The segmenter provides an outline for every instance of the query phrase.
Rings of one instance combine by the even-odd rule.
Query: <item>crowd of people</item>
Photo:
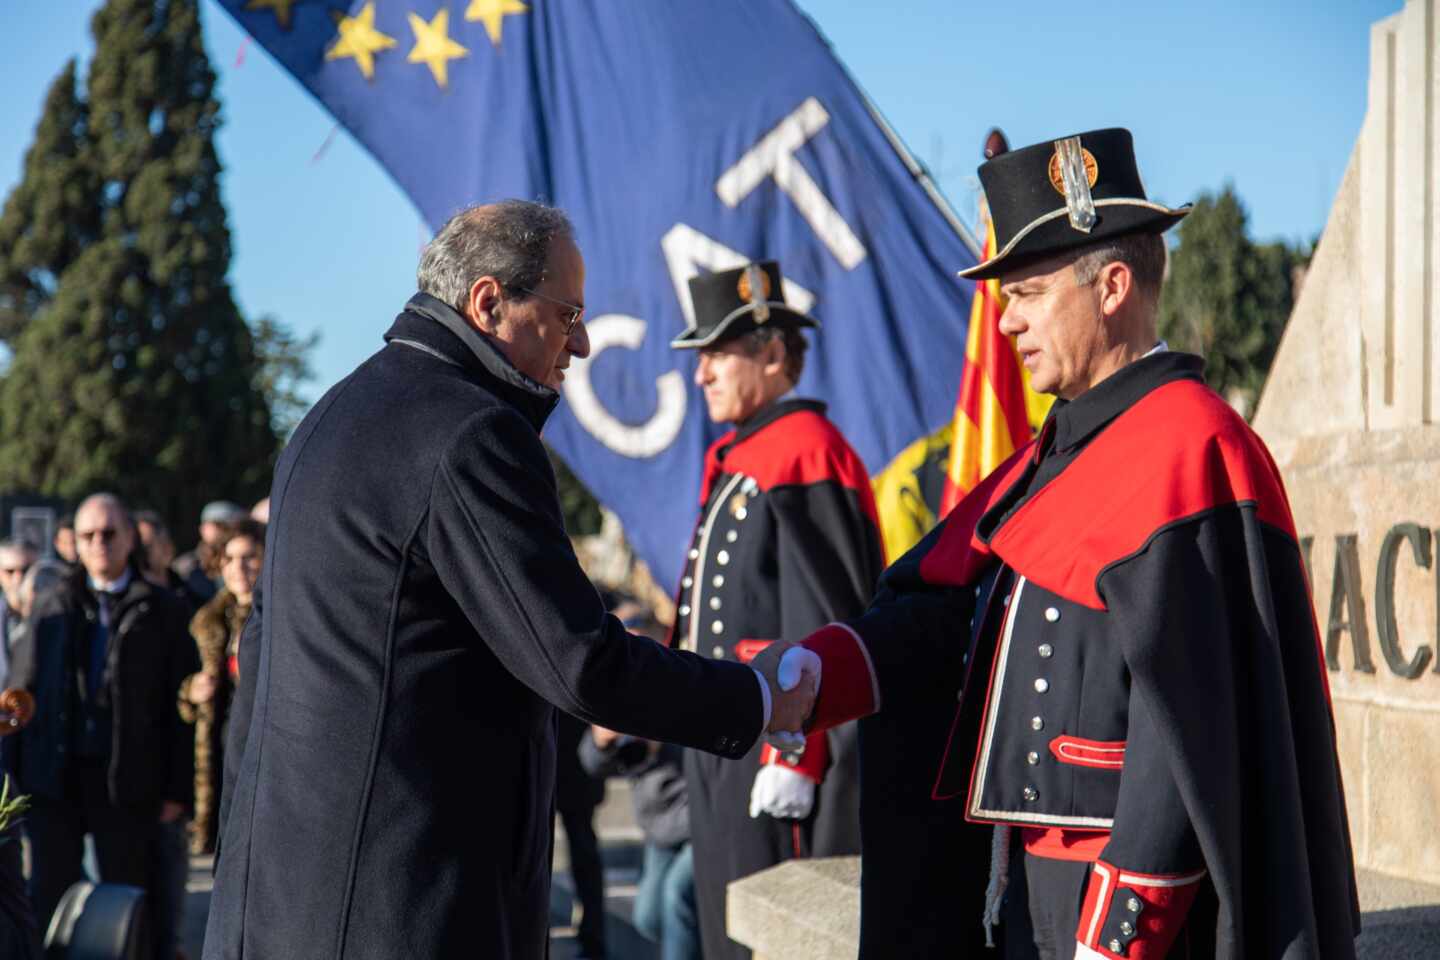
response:
[[[86,836],[92,841],[94,880],[135,886],[146,893],[147,940],[159,960],[183,957],[180,934],[190,854],[213,852],[226,720],[236,677],[236,647],[263,563],[266,500],[249,510],[222,500],[204,506],[196,548],[177,558],[174,537],[157,511],[132,508],[115,495],[101,492],[85,498],[74,512],[61,518],[49,548],[17,539],[0,540],[0,689],[31,693],[35,708],[19,731],[0,741],[0,761],[14,791],[27,795],[29,807],[9,841],[23,835],[29,847],[29,898],[10,902],[4,957],[38,957],[42,937],[65,892],[86,875]]]

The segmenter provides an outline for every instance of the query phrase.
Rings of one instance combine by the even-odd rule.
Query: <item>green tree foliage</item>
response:
[[[1307,264],[1307,253],[1283,243],[1254,244],[1247,235],[1247,212],[1229,184],[1217,195],[1203,194],[1177,229],[1178,246],[1172,250],[1160,308],[1160,333],[1173,347],[1197,353],[1206,359],[1206,380],[1220,394],[1240,406],[1247,415],[1253,410],[1294,303],[1296,268]]]
[[[317,330],[306,337],[299,337],[290,328],[271,316],[265,314],[255,323],[253,332],[256,352],[259,360],[257,385],[263,395],[268,398],[273,426],[280,437],[288,438],[308,410],[311,403],[300,393],[300,386],[315,377],[308,357],[321,338]]]
[[[95,235],[58,275],[53,295],[10,344],[15,354],[0,388],[0,486],[74,498],[103,487],[158,508],[181,530],[191,527],[204,501],[221,495],[244,502],[265,493],[278,444],[265,394],[262,358],[226,283],[231,246],[218,180],[221,168],[213,143],[220,117],[212,70],[203,48],[196,0],[109,0],[92,19],[95,49],[88,79],[87,120],[79,140],[78,161],[94,178]]]
[[[53,296],[61,274],[99,234],[98,181],[82,154],[88,110],[77,94],[75,62],[71,59],[51,86],[31,148],[26,154],[22,178],[9,197],[0,216],[0,341],[10,342]]]

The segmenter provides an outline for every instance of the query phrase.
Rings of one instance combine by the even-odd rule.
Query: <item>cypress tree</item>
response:
[[[0,216],[0,339],[9,343],[53,296],[60,275],[98,235],[99,198],[96,178],[81,153],[85,142],[87,110],[77,94],[75,61],[71,59],[53,83],[47,95],[32,146],[26,154],[21,181],[11,193]]]
[[[25,488],[72,499],[102,487],[161,510],[178,530],[192,529],[202,503],[219,495],[246,502],[265,493],[277,448],[255,346],[226,281],[231,246],[218,180],[221,168],[213,140],[221,118],[213,92],[215,77],[203,48],[196,0],[109,0],[91,20],[96,47],[88,78],[88,125],[81,155],[96,179],[98,234],[60,274],[54,295],[13,342],[14,358],[0,389],[0,488]]]

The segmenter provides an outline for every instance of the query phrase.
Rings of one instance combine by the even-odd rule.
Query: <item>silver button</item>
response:
[[[678,610],[678,616],[685,617],[689,616],[691,609],[689,605],[681,605]]]
[[[687,575],[682,580],[682,588],[689,589],[692,587],[694,582],[693,577]]]
[[[1043,718],[1038,715],[1032,718],[1031,723],[1032,730],[1039,731],[1043,729],[1044,725]]]
[[[712,622],[711,631],[715,634],[720,634],[725,630],[722,621],[716,620]]]
[[[1031,751],[1027,755],[1027,762],[1031,765],[1038,765],[1040,758],[1039,752]]]
[[[758,490],[758,483],[756,479],[752,477],[748,477],[742,485],[742,491],[749,495],[754,495]]]
[[[712,648],[712,653],[715,658],[723,658],[725,654],[725,650],[723,646],[717,645]]]
[[[728,543],[733,543],[737,541],[738,537],[738,532],[732,529],[728,531],[725,538]]]
[[[1142,905],[1138,898],[1134,897],[1130,897],[1127,901],[1126,905],[1128,910],[1133,913],[1139,913]]]
[[[1119,928],[1122,934],[1129,937],[1135,933],[1135,926],[1128,921],[1122,921]]]
[[[1123,945],[1121,943],[1118,939],[1113,939],[1109,942],[1108,946],[1111,952],[1116,953],[1121,953]]]
[[[1027,801],[1032,802],[1038,799],[1038,791],[1032,786],[1027,785],[1023,790],[1022,793],[1023,798]]]
[[[1057,622],[1060,618],[1060,611],[1054,607],[1048,607],[1045,611],[1044,616],[1047,621],[1051,623]]]
[[[1011,600],[1011,596],[1007,594],[1003,597],[1001,605],[1008,608]]]
[[[735,518],[739,521],[744,521],[748,515],[748,511],[746,507],[741,507],[734,511]]]
[[[963,686],[957,693],[957,701],[963,702],[963,697],[964,691]]]
[[[1038,653],[1041,658],[1049,659],[1053,654],[1053,649],[1052,644],[1044,643],[1038,646]]]
[[[716,574],[712,579],[712,586],[716,589],[723,587],[725,580],[723,575]]]
[[[1037,678],[1034,682],[1034,689],[1038,692],[1043,694],[1049,690],[1049,682],[1044,678]]]
[[[730,557],[729,552],[723,549],[718,552],[716,558],[717,562],[722,566],[729,564]]]
[[[717,596],[712,596],[709,601],[709,606],[711,610],[717,610],[721,609],[722,603],[721,598]]]
[[[690,560],[697,560],[700,554],[698,548],[693,548],[689,551],[688,556]]]

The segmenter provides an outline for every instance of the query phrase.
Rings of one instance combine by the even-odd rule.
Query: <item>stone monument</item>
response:
[[[1440,558],[1440,226],[1440,69],[1436,0],[1408,0],[1402,11],[1372,26],[1368,113],[1253,420],[1282,469],[1310,573],[1317,620],[1325,650],[1357,866],[1417,881],[1440,883]]]

